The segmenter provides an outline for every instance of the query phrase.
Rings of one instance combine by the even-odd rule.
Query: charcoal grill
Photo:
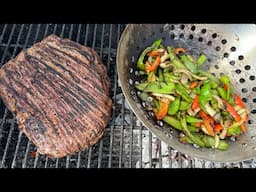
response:
[[[34,43],[39,41],[48,35],[53,33],[63,37],[68,38],[81,44],[89,46],[95,49],[102,59],[107,68],[111,83],[111,95],[114,105],[111,121],[109,123],[102,139],[95,145],[77,154],[58,159],[54,159],[48,158],[37,153],[35,147],[27,138],[24,134],[19,131],[15,119],[0,99],[0,167],[3,168],[124,168],[166,168],[187,168],[196,167],[200,168],[227,167],[256,167],[256,163],[255,159],[236,163],[216,163],[195,158],[189,156],[169,147],[143,126],[130,109],[125,99],[118,82],[116,67],[116,59],[117,47],[120,36],[126,25],[121,24],[22,24],[2,24],[0,27],[0,66],[15,56],[24,48],[30,47]]]

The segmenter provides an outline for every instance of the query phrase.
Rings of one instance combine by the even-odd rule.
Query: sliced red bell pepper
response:
[[[170,100],[168,100],[165,102],[164,103],[161,99],[160,101],[159,104],[160,102],[160,107],[157,113],[156,112],[156,116],[157,120],[161,120],[162,119],[167,115],[170,102]]]
[[[202,124],[202,122],[198,122],[193,124],[196,128],[200,128]]]
[[[149,56],[160,56],[162,54],[158,51],[150,51],[150,52],[146,54]]]
[[[202,119],[210,119],[211,122],[214,123],[214,119],[203,111],[204,110],[200,110],[199,114]]]
[[[145,65],[146,72],[148,72],[155,71],[159,65],[160,63],[160,57],[161,59],[160,55],[158,56],[157,56],[153,64],[151,65],[147,62]]]
[[[194,99],[192,104],[191,109],[194,110],[198,108],[199,108],[199,95],[196,95]]]
[[[214,136],[215,134],[214,133],[213,126],[213,122],[212,124],[211,119],[204,119],[203,122],[204,126],[206,127],[207,131],[208,132],[210,136]]]
[[[239,115],[233,107],[233,106],[228,103],[227,101],[223,100],[223,102],[225,106],[226,109],[236,121],[240,121],[241,119],[240,115]]]
[[[228,87],[225,83],[223,87],[226,92],[228,88]]]
[[[185,49],[183,48],[175,48],[174,51],[177,56],[179,53],[185,53]]]
[[[245,108],[246,107],[244,103],[240,97],[240,96],[235,93],[234,94],[234,98],[235,104],[241,106],[243,108]]]
[[[247,133],[247,129],[245,123],[243,123],[240,127],[244,134],[246,131]]]
[[[225,129],[219,124],[215,124],[214,126],[214,130],[217,134],[218,133],[222,130]]]
[[[214,131],[213,127],[214,123],[214,119],[210,116],[206,114],[203,110],[200,110],[199,114],[203,120],[203,123],[206,128],[208,132],[211,136],[214,136]]]
[[[194,81],[190,84],[189,88],[191,89],[195,88],[198,84],[198,81]]]

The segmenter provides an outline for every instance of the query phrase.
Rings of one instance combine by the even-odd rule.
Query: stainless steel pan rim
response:
[[[123,32],[119,42],[117,53],[117,68],[119,80],[124,95],[131,109],[142,123],[146,127],[159,138],[173,148],[178,150],[191,156],[206,160],[225,163],[230,162],[237,162],[251,159],[256,156],[256,120],[255,116],[256,110],[256,82],[255,78],[256,72],[256,25],[252,24],[159,24],[128,24]],[[248,133],[242,136],[235,142],[231,142],[229,151],[220,151],[213,149],[197,149],[190,145],[185,145],[178,142],[177,136],[178,132],[169,127],[161,127],[149,118],[147,112],[143,109],[134,89],[134,83],[140,79],[136,74],[136,62],[139,55],[143,49],[151,44],[156,38],[163,38],[166,45],[171,44],[175,46],[184,46],[188,52],[194,56],[198,56],[202,52],[206,54],[208,59],[204,68],[218,76],[224,73],[229,75],[235,90],[242,97],[250,111],[250,120],[248,126]]]

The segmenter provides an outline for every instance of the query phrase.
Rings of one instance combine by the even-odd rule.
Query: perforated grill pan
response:
[[[219,162],[236,162],[250,159],[256,157],[256,78],[256,25],[252,24],[159,24],[128,24],[123,32],[118,46],[117,57],[117,67],[120,84],[128,103],[135,114],[142,123],[152,132],[163,141],[174,148],[193,157]],[[219,77],[223,73],[229,75],[235,91],[242,97],[250,112],[250,119],[248,123],[248,132],[244,135],[234,142],[230,141],[230,148],[226,151],[221,151],[214,149],[204,148],[198,149],[189,144],[181,144],[178,140],[178,132],[166,125],[162,127],[157,124],[143,108],[135,90],[134,84],[140,80],[136,66],[137,59],[142,51],[158,38],[164,39],[164,46],[171,45],[175,47],[184,47],[188,53],[197,58],[201,52],[206,54],[208,59],[204,65],[204,69],[209,71]]]

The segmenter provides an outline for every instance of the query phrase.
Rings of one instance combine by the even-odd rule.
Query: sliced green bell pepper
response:
[[[168,113],[169,115],[173,115],[177,113],[179,109],[180,105],[180,99],[181,101],[180,97],[176,97],[176,98],[169,106]]]
[[[187,55],[184,54],[180,56],[181,60],[187,69],[194,74],[197,74],[198,73],[198,69],[196,64],[192,62],[191,61],[187,56]]]
[[[140,70],[144,71],[145,69],[144,59],[147,53],[156,49],[161,45],[162,41],[162,39],[157,39],[159,40],[154,41],[152,45],[151,46],[146,48],[141,54],[137,62],[137,68]]]
[[[173,93],[175,88],[175,84],[170,82],[149,82],[145,88],[142,90],[146,92],[158,93],[165,94],[169,94]]]
[[[200,66],[204,63],[207,59],[206,55],[202,54],[198,57],[197,61],[197,65]]]
[[[169,54],[171,63],[172,63],[178,68],[182,69],[186,69],[186,68],[180,60],[176,55],[174,51],[174,48],[172,46],[168,46],[167,49],[167,50]]]
[[[178,94],[186,101],[190,103],[192,102],[192,98],[190,97],[186,91],[184,91],[184,88],[178,83],[179,84],[175,84],[175,88]]]

